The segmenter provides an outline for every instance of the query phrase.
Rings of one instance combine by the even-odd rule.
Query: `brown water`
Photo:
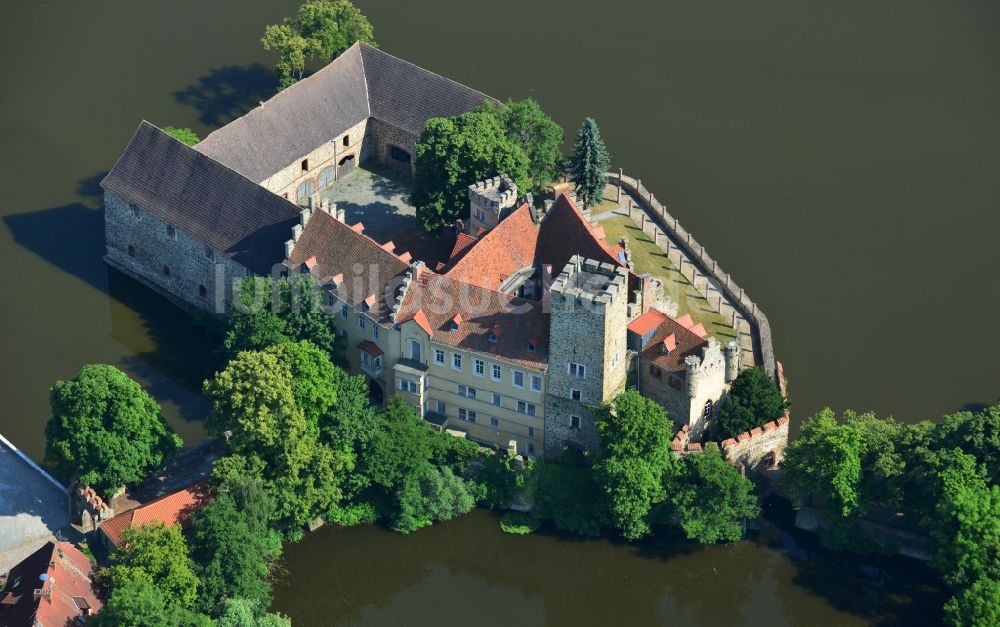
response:
[[[361,1],[385,50],[499,97],[534,96],[562,125],[573,130],[585,114],[598,118],[616,165],[643,179],[768,313],[799,418],[824,407],[872,409],[911,421],[998,399],[997,274],[1000,180],[1000,5],[989,0],[841,2],[791,0],[682,2],[512,1],[501,3]],[[164,301],[101,264],[103,232],[96,182],[112,164],[142,117],[161,125],[191,126],[203,134],[271,94],[270,59],[257,43],[263,25],[291,12],[297,1],[110,0],[101,2],[4,3],[0,8],[0,170],[5,193],[0,203],[0,262],[5,271],[0,312],[0,431],[36,458],[43,452],[48,386],[90,362],[115,362],[147,385],[186,440],[198,440],[205,408],[197,386],[213,364],[209,342]],[[836,624],[877,620],[818,590],[803,573],[813,567],[752,543],[649,558],[630,546],[501,537],[483,513],[403,539],[374,530],[325,531],[288,550],[295,600],[282,591],[278,602],[298,617],[369,622],[456,622],[476,606],[479,622],[586,623],[612,616],[640,624],[661,618],[690,623],[746,622]],[[857,575],[835,570],[832,579]]]

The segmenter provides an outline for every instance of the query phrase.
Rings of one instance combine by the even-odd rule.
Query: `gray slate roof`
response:
[[[207,136],[195,149],[259,183],[370,116],[416,135],[420,133],[429,118],[456,115],[473,109],[490,97],[365,44],[356,43],[324,68],[280,92],[262,105]]]
[[[299,221],[299,208],[248,179],[175,139],[143,120],[113,170],[101,181],[101,186],[156,217],[164,220],[258,274],[269,274],[272,264],[281,263],[284,258],[284,242],[291,238],[291,227]]]

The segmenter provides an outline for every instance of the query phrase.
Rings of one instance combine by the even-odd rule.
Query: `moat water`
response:
[[[1000,187],[1000,4],[988,1],[887,0],[881,3],[747,2],[512,2],[507,3],[359,1],[385,50],[501,98],[533,96],[569,131],[587,114],[598,119],[616,165],[643,180],[768,314],[799,420],[823,407],[869,409],[910,422],[993,401],[1000,395],[997,273]],[[257,43],[264,25],[292,13],[297,1],[215,0],[63,2],[5,3],[0,9],[0,129],[2,306],[0,310],[0,431],[38,460],[43,453],[48,387],[89,362],[116,363],[147,386],[188,443],[202,438],[206,407],[197,390],[214,363],[207,341],[168,303],[102,265],[103,228],[97,184],[143,118],[160,125],[190,126],[203,135],[274,93],[269,57]],[[371,528],[322,530],[286,550],[286,582],[277,589],[276,606],[303,624],[597,624],[915,624],[934,619],[939,603],[926,572],[907,563],[825,559],[774,530],[759,542],[704,548],[666,540],[640,547],[560,538],[503,536],[490,513],[481,512],[404,538]]]

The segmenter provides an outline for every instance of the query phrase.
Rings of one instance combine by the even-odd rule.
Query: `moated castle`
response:
[[[380,242],[366,235],[363,223],[347,224],[344,209],[320,199],[320,191],[334,186],[361,163],[373,162],[412,177],[416,142],[428,118],[466,113],[490,97],[363,44],[356,44],[319,72],[299,82],[190,148],[144,121],[101,186],[105,189],[107,263],[188,306],[222,312],[238,279],[276,272],[309,273],[322,285],[338,334],[345,340],[351,371],[366,375],[376,401],[395,393],[414,406],[427,421],[475,440],[530,456],[558,453],[565,446],[593,448],[598,439],[592,407],[619,394],[629,383],[667,408],[686,442],[710,425],[712,409],[741,369],[741,345],[732,340],[723,345],[687,316],[671,316],[658,280],[632,273],[627,241],[608,243],[602,229],[564,193],[537,210],[504,175],[470,185],[468,223],[459,225],[451,253],[432,267],[390,241]]]

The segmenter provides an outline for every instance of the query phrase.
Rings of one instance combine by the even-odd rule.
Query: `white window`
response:
[[[524,388],[524,373],[516,370],[512,370],[512,383],[515,387],[520,388]]]
[[[582,399],[581,391],[577,389],[572,389],[571,387],[570,393],[571,399],[575,401],[581,401]]]
[[[477,397],[477,390],[478,389],[459,384],[457,387],[459,395],[469,398],[474,399]]]
[[[458,408],[458,417],[462,420],[473,423],[476,423],[477,416],[475,411],[469,410],[464,409],[466,408]]]
[[[373,323],[372,332],[372,338],[376,340],[379,338],[379,330],[378,325],[374,324]]]
[[[474,362],[474,374],[481,377],[484,376],[485,370],[485,362],[477,358]]]
[[[474,212],[474,214],[475,218],[481,222],[485,222],[486,218],[485,214],[481,209],[477,208],[476,208]]]
[[[410,359],[416,361],[421,361],[422,357],[422,346],[420,342],[411,338],[409,341],[410,355]]]
[[[452,368],[456,370],[461,371],[462,367],[462,356],[456,353],[452,353]]]
[[[457,387],[459,396],[466,396],[467,387],[464,385],[459,384]]]
[[[347,305],[343,305],[341,309],[341,313],[342,317],[346,319],[348,316],[348,312],[349,310]]]
[[[417,393],[418,389],[418,383],[409,379],[401,378],[398,379],[399,383],[399,389],[402,391],[412,393]]]
[[[376,371],[381,369],[382,362],[382,358],[381,356],[377,356],[374,360],[374,368]]]
[[[493,392],[492,395],[492,404],[496,406],[501,406],[501,396],[499,393]]]
[[[537,375],[531,375],[530,380],[530,387],[532,391],[539,392],[542,390],[542,377]]]
[[[327,307],[331,307],[335,305],[335,300],[332,294],[328,293],[325,293],[325,300]]]
[[[476,399],[477,397],[477,389],[472,387],[468,387],[470,388],[467,388],[467,397],[472,399]]]
[[[490,426],[495,428],[499,428],[500,423],[499,419],[495,417],[491,417],[490,420]]]
[[[571,415],[570,418],[570,429],[580,429],[581,425],[581,419],[579,416]]]
[[[586,369],[585,365],[571,362],[568,365],[568,372],[570,376],[578,378],[585,378],[586,374]]]
[[[517,401],[517,410],[519,413],[526,414],[532,416],[536,415],[536,408],[535,404],[527,403],[524,401]]]
[[[359,329],[364,329],[365,327],[365,319],[363,315],[359,314],[358,317],[358,325]]]
[[[443,365],[445,364],[445,351],[440,349],[435,349],[434,357],[434,361],[436,364]]]
[[[494,364],[492,366],[492,379],[495,381],[500,381],[502,377],[502,369],[500,365]]]

